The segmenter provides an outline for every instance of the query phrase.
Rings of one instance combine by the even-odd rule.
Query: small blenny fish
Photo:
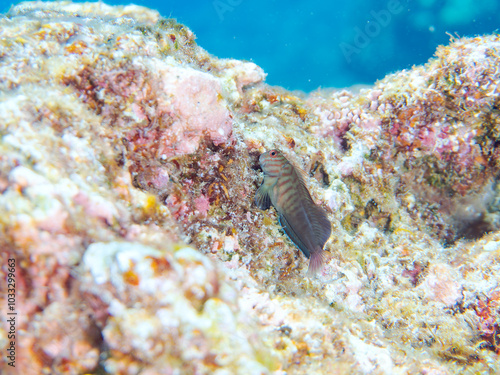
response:
[[[261,210],[267,210],[272,204],[278,212],[280,223],[286,233],[291,240],[303,253],[309,260],[308,276],[312,276],[322,269],[324,262],[323,248],[331,233],[331,224],[324,210],[315,204],[306,186],[302,171],[287,160],[279,150],[272,150],[260,155],[259,162],[264,174],[264,179],[255,196],[255,203]]]

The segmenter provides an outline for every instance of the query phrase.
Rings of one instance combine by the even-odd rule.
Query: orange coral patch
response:
[[[136,286],[139,284],[139,278],[137,274],[133,271],[131,270],[127,270],[123,275],[124,281],[128,284]]]

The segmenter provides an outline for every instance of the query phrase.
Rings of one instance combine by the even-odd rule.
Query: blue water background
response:
[[[438,45],[449,43],[449,34],[464,36],[494,33],[500,25],[500,2],[496,0],[400,0],[380,1],[370,0],[356,1],[292,0],[286,1],[236,0],[180,1],[139,0],[133,3],[156,9],[165,17],[172,17],[191,28],[196,35],[198,44],[215,56],[248,60],[255,62],[268,73],[267,83],[293,90],[311,91],[320,87],[346,87],[358,84],[372,84],[389,73],[426,62],[434,53]],[[0,0],[0,11],[6,12],[12,3]],[[111,4],[128,4],[114,0],[105,2]]]

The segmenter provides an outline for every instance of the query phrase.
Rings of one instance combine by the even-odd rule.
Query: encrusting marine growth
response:
[[[1,374],[242,374],[493,374],[500,373],[500,98],[500,38],[497,34],[450,40],[427,64],[391,74],[367,88],[316,91],[307,95],[264,84],[266,74],[254,63],[214,57],[195,43],[195,35],[186,27],[143,6],[109,6],[103,3],[27,2],[16,5],[0,20],[0,279],[5,280],[9,258],[16,264],[16,369],[9,368],[4,355],[0,359]],[[264,189],[274,178],[266,175],[256,204],[277,209],[264,212],[253,203],[261,181],[260,165],[277,148],[290,164],[283,164],[291,179],[275,187],[290,188],[289,193]],[[283,228],[305,255],[329,254],[322,266],[310,261],[315,278],[304,278],[307,262],[282,234]],[[8,325],[0,324],[0,352],[8,352]],[[0,283],[0,311],[8,307],[6,283]],[[290,166],[302,165],[307,178]]]

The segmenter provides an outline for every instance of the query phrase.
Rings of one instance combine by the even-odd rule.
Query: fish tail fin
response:
[[[319,248],[312,252],[311,253],[307,275],[308,277],[312,277],[322,270],[323,267],[325,262],[325,255],[323,249]]]

